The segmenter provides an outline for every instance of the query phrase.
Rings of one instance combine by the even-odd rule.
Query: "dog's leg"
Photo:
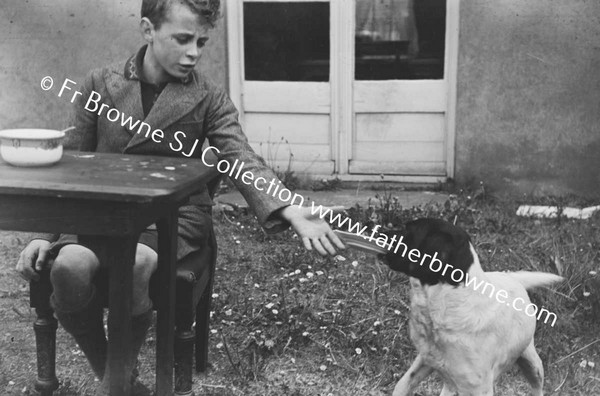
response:
[[[394,389],[393,396],[410,396],[414,388],[434,370],[432,368],[424,364],[422,357],[419,354],[409,369],[397,383]]]
[[[542,386],[543,388],[544,371],[541,359],[540,358],[536,351],[532,341],[517,360],[517,363],[523,372],[523,373],[532,387],[532,395],[537,396],[543,396]]]

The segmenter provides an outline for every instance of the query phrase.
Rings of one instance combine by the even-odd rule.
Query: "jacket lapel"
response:
[[[136,80],[124,79],[121,74],[113,72],[106,79],[106,86],[114,105],[123,115],[126,119],[131,117],[132,123],[126,123],[125,127],[121,126],[121,120],[114,121],[115,128],[127,131],[131,136],[135,136],[138,124],[134,124],[138,120],[142,121],[144,117],[141,99],[141,90],[139,81]],[[128,126],[133,124],[137,125],[135,129],[130,130]]]
[[[197,75],[193,72],[191,81],[185,84],[178,82],[168,83],[156,101],[144,122],[151,126],[152,131],[159,129],[163,130],[192,111],[197,104],[204,98],[206,92],[197,81]],[[139,146],[151,140],[151,134],[145,135],[136,133],[134,135],[126,148],[126,150]],[[138,102],[141,102],[141,94],[138,92]]]
[[[141,99],[141,90],[136,68],[136,59],[139,53],[129,58],[126,63],[123,70],[122,64],[113,66],[110,73],[105,78],[106,88],[112,100],[114,107],[120,111],[125,119],[131,118],[131,122],[126,122],[124,127],[119,120],[112,123],[115,133],[120,134],[126,131],[131,136],[135,136],[139,124],[138,120],[142,121],[144,117]],[[133,129],[129,129],[130,125],[135,125]]]
[[[165,88],[158,98],[147,117],[146,122],[151,125],[153,129],[162,129],[167,127],[175,122],[193,110],[193,109],[202,99],[206,94],[205,90],[197,83],[197,77],[194,73],[192,79],[188,84],[177,83],[169,83]]]

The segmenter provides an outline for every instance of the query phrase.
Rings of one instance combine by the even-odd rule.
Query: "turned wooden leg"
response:
[[[193,357],[194,339],[193,324],[195,311],[193,301],[194,284],[178,279],[176,285],[176,302],[177,308],[175,314],[174,358],[174,385],[175,395],[180,396],[192,396],[192,373]]]
[[[51,396],[55,390],[59,387],[55,369],[56,351],[56,339],[57,321],[53,315],[54,311],[50,305],[50,297],[52,293],[52,286],[50,280],[50,268],[46,268],[39,273],[39,281],[30,281],[30,307],[35,308],[37,316],[36,320],[33,325],[36,339],[37,369],[37,377],[34,387],[42,396]]]
[[[195,360],[196,372],[205,372],[208,367],[209,332],[211,304],[216,262],[217,258],[217,242],[215,237],[214,230],[211,230],[211,237],[208,245],[210,249],[210,260],[209,276],[207,285],[200,298],[196,307],[195,316]]]
[[[53,315],[52,308],[36,308],[37,318],[33,325],[36,337],[37,363],[37,379],[35,383],[35,389],[39,392],[41,396],[51,396],[59,386],[55,370],[56,346],[56,338],[57,322]]]
[[[175,334],[174,346],[175,376],[175,395],[180,396],[192,396],[192,371],[193,359],[194,335],[191,322],[189,325],[184,328],[177,328]]]
[[[212,288],[208,287],[204,292],[196,308],[195,342],[195,352],[196,372],[205,372],[208,364],[208,347],[209,331],[210,309]]]

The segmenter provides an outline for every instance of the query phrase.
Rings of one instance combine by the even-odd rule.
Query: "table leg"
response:
[[[174,339],[174,319],[175,299],[176,263],[178,220],[177,209],[173,209],[168,215],[157,222],[159,243],[158,252],[158,277],[160,284],[158,288],[157,321],[156,331],[157,335],[156,358],[156,395],[173,395]]]
[[[131,324],[133,267],[135,260],[136,249],[139,235],[120,237],[97,236],[80,238],[80,242],[94,251],[101,261],[105,262],[109,269],[109,302],[108,325],[108,359],[107,373],[110,379],[110,396],[117,396],[129,395],[131,390],[131,374],[134,364],[131,354]]]

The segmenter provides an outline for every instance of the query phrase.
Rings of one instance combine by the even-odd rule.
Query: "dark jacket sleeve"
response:
[[[226,93],[216,87],[211,87],[212,94],[207,116],[206,124],[209,143],[220,151],[217,155],[220,159],[227,160],[231,165],[237,160],[244,163],[242,174],[247,171],[251,172],[254,178],[262,177],[269,182],[273,180],[277,185],[283,186],[273,171],[268,167],[263,158],[256,154],[249,144],[247,138],[243,132],[238,121],[238,112]],[[282,231],[288,228],[290,224],[279,217],[276,212],[289,205],[265,191],[260,191],[252,184],[247,184],[232,176],[231,179],[255,213],[262,227],[269,233],[274,233]]]

